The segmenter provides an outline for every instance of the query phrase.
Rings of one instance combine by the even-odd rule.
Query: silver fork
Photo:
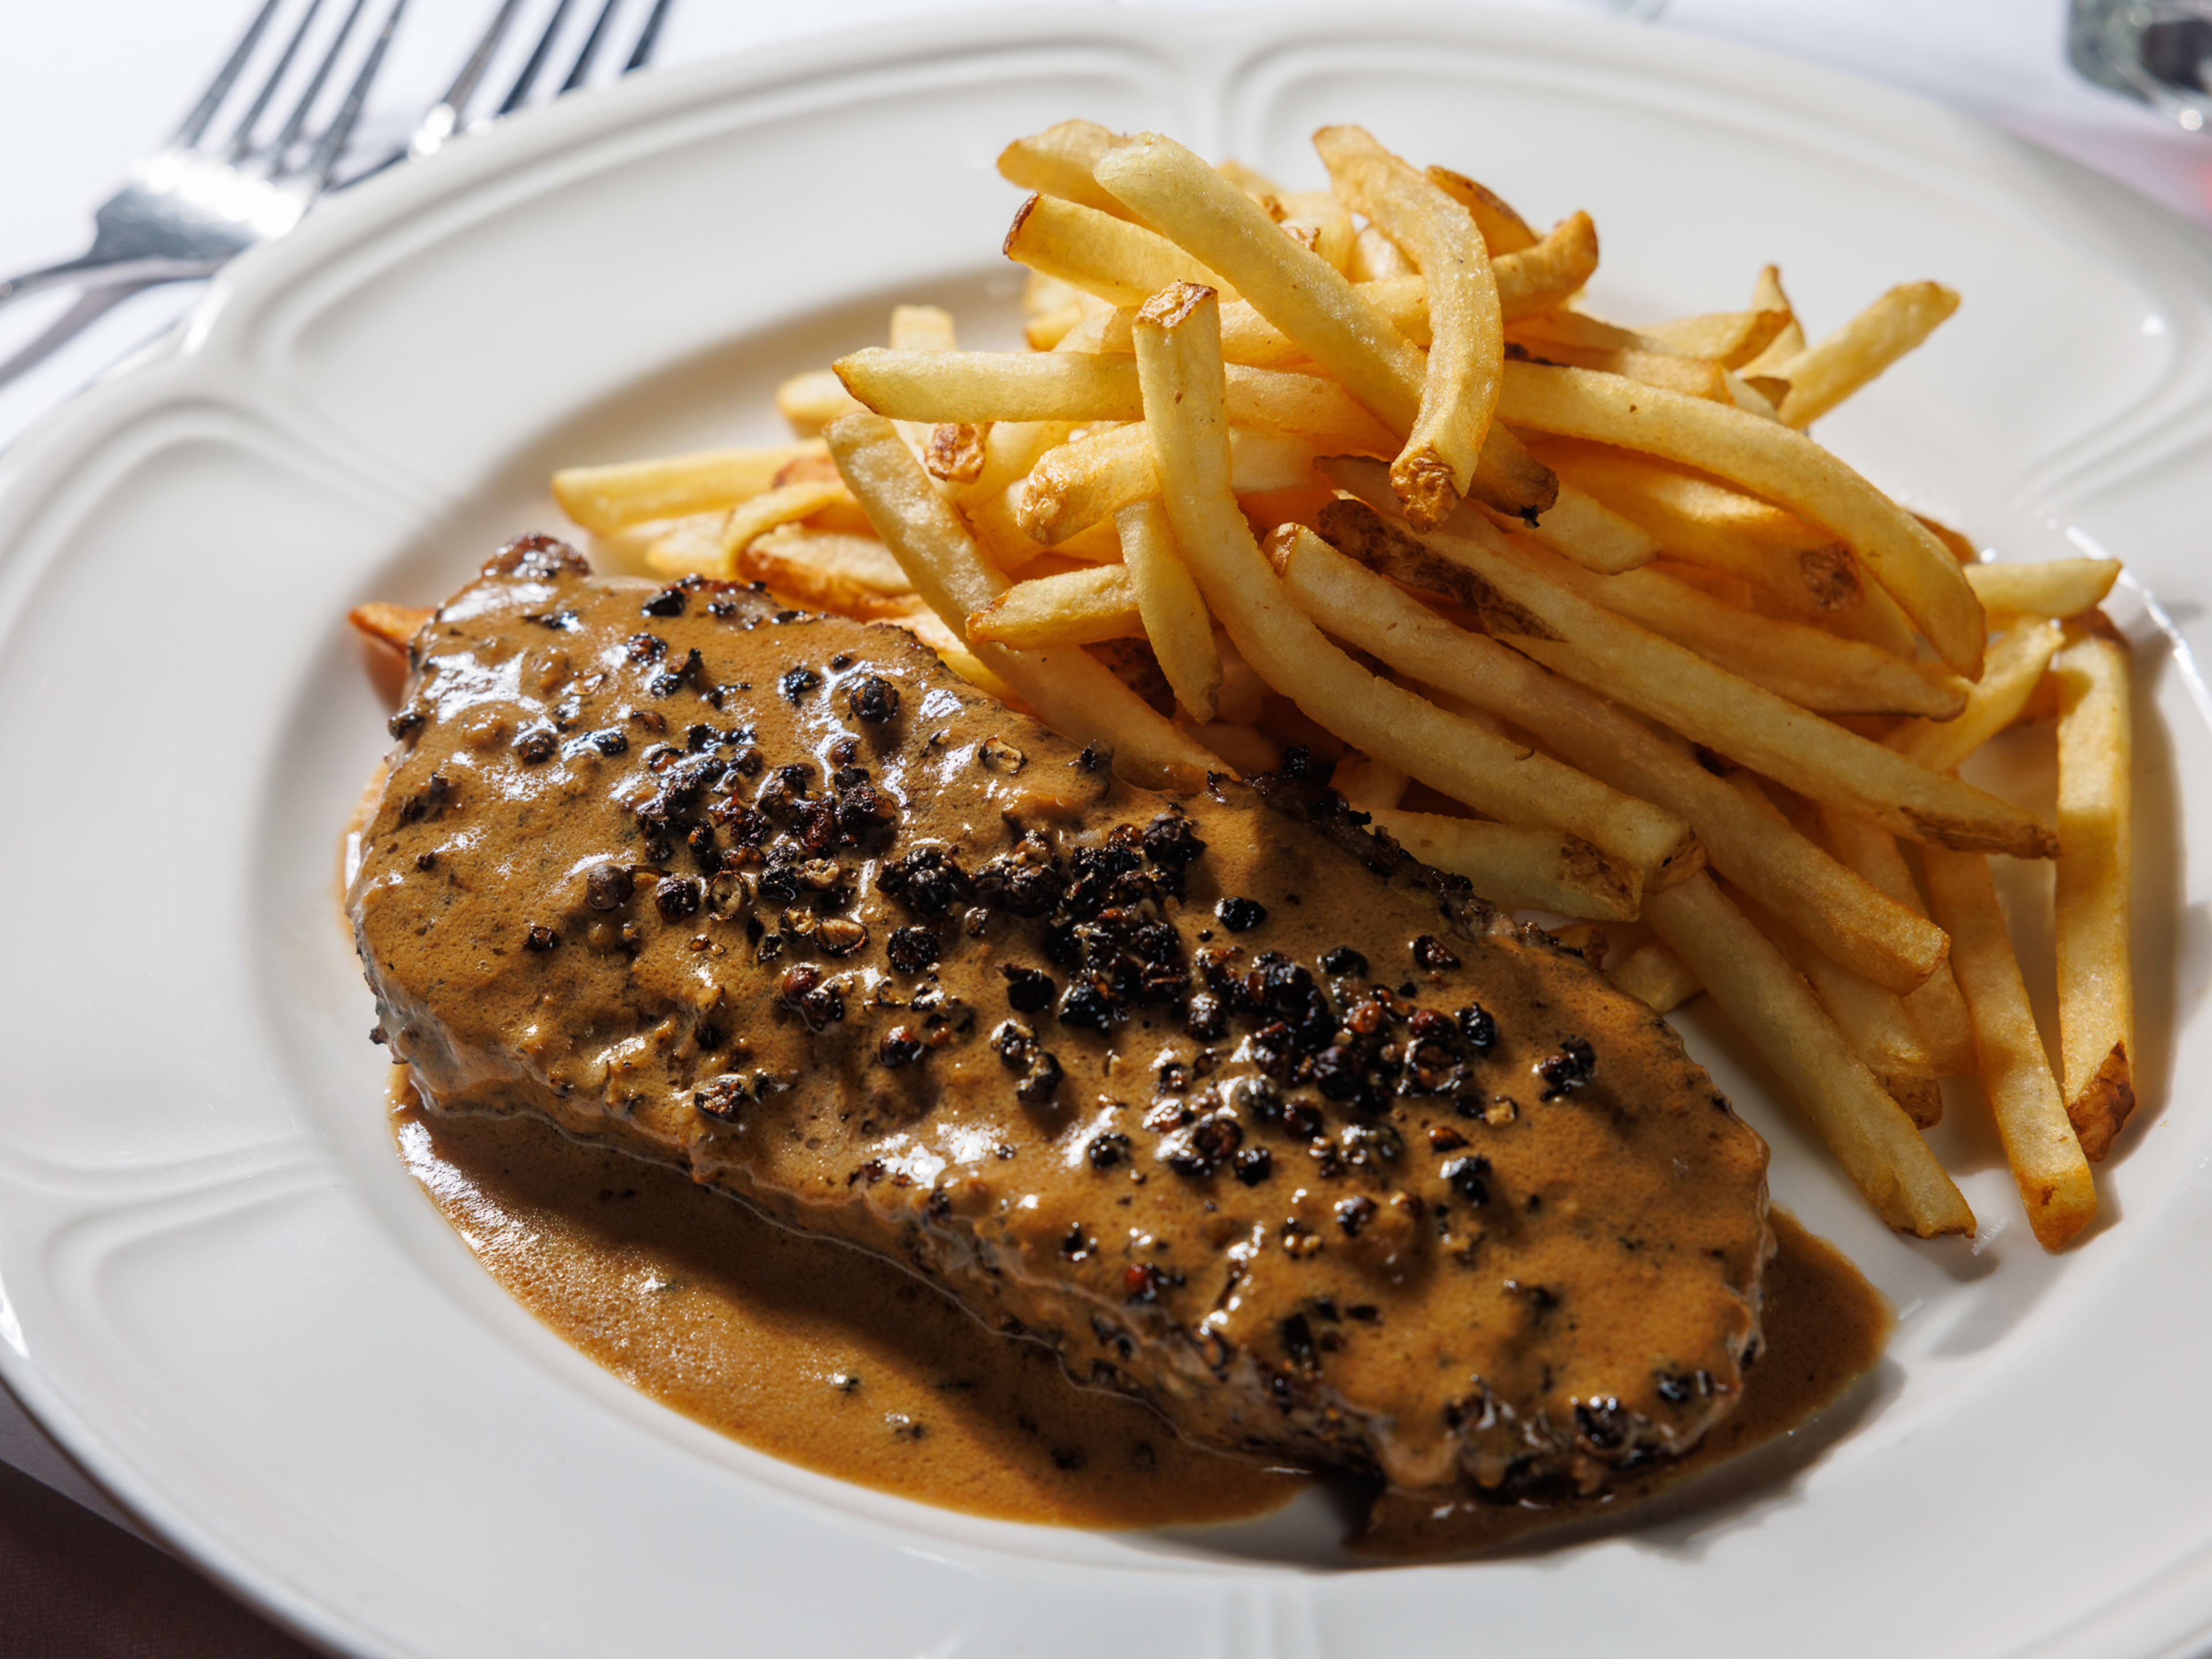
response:
[[[227,138],[210,143],[210,128],[283,2],[264,0],[240,40],[171,141],[133,167],[122,188],[96,210],[94,245],[80,256],[0,281],[0,305],[44,289],[70,283],[87,289],[207,276],[244,249],[290,230],[326,188],[377,75],[408,0],[392,0],[336,112],[317,134],[307,132],[317,101],[360,21],[368,0],[352,0],[337,33],[273,140],[259,141],[257,129],[307,35],[324,0],[310,0],[274,67]]]

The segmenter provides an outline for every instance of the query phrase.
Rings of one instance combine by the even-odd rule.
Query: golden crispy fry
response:
[[[1769,374],[1776,365],[1787,362],[1803,350],[1806,342],[1802,328],[1782,286],[1778,268],[1771,264],[1763,268],[1753,286],[1753,308],[1760,311],[1780,311],[1787,319],[1772,341],[1756,356],[1739,368],[1746,378]]]
[[[1398,808],[1411,781],[1403,771],[1389,763],[1354,753],[1338,764],[1330,782],[1355,810],[1370,812]]]
[[[885,419],[865,414],[844,417],[824,434],[842,473],[916,590],[957,634],[971,614],[988,606],[1007,586]],[[1187,790],[1201,786],[1212,758],[1156,714],[1113,674],[1077,647],[1028,653],[988,644],[974,649],[976,659],[1050,726],[1113,751],[1116,770],[1134,781]]]
[[[1409,434],[1419,422],[1426,364],[1423,356],[1354,286],[1318,255],[1282,234],[1266,212],[1184,148],[1155,134],[1144,133],[1100,161],[1098,179],[1149,224],[1238,285],[1262,316],[1297,343],[1395,434]],[[1470,480],[1470,487],[1485,502],[1507,511],[1540,511],[1552,502],[1552,475],[1524,457],[1517,467],[1491,464]]]
[[[1982,608],[1953,558],[1933,535],[1849,467],[1798,433],[1723,405],[1577,369],[1508,362],[1498,414],[1510,424],[1638,449],[1720,475],[1821,526],[1841,539],[1915,621],[1946,663],[1969,679],[1979,675],[1984,630]]]
[[[1944,936],[1922,915],[1896,904],[1784,824],[1777,829],[1723,780],[1607,699],[1549,672],[1495,641],[1454,627],[1389,580],[1310,536],[1273,543],[1286,589],[1298,606],[1336,634],[1414,679],[1499,715],[1534,735],[1567,761],[1626,793],[1661,805],[1692,825],[1711,863],[1832,957],[1892,989],[1905,991],[1923,981],[1943,958]],[[1400,573],[1420,587],[1419,571]]]
[[[1533,539],[1587,569],[1607,575],[1632,570],[1652,561],[1661,550],[1658,542],[1640,526],[1563,479],[1558,485],[1556,498],[1532,526],[1521,520],[1510,521]]]
[[[431,609],[372,601],[354,607],[347,615],[349,624],[365,637],[402,652],[408,651],[414,636],[434,613]]]
[[[809,608],[867,620],[899,618],[909,615],[918,604],[911,584],[890,552],[874,538],[787,525],[761,536],[737,555],[733,574],[741,580],[763,581],[778,596]]]
[[[1547,436],[1529,446],[1559,477],[1644,529],[1668,554],[1747,580],[1801,614],[1819,617],[1861,606],[1866,599],[1853,560],[1840,541],[1777,507],[1629,450]]]
[[[1082,325],[1088,314],[1084,306],[1073,302],[1049,311],[1035,313],[1024,319],[1023,333],[1024,342],[1032,350],[1048,350],[1054,349],[1073,331]]]
[[[1387,808],[1371,811],[1375,829],[1386,831],[1409,854],[1436,868],[1466,877],[1478,896],[1504,908],[1538,909],[1601,920],[1629,921],[1637,915],[1644,882],[1639,873],[1577,837],[1553,830],[1526,828],[1468,818]]]
[[[1534,245],[1538,240],[1531,227],[1501,197],[1470,178],[1443,167],[1432,166],[1425,170],[1425,179],[1469,213],[1493,255],[1518,252]]]
[[[1952,964],[1972,1018],[1983,1086],[2036,1238],[2050,1251],[2063,1248],[2094,1214],[2097,1200],[2089,1166],[2052,1076],[1984,855],[1929,849],[1922,855],[1932,908],[1952,939]]]
[[[1119,307],[1139,304],[1151,293],[1176,281],[1220,282],[1206,266],[1163,236],[1125,219],[1048,196],[1032,196],[1022,204],[1006,237],[1003,250],[1007,258]]]
[[[1135,421],[1144,417],[1135,363],[1130,358],[1078,353],[892,352],[872,348],[841,358],[836,372],[866,406],[896,418],[919,421]],[[1397,443],[1343,388],[1318,376],[1231,365],[1228,371],[1230,417],[1239,426],[1293,433],[1366,453],[1395,453]]]
[[[922,453],[927,471],[939,481],[957,484],[973,483],[983,474],[989,422],[952,422],[937,424],[932,430]]]
[[[1857,641],[1844,640],[1804,624],[1749,616],[1694,587],[1656,571],[1637,570],[1609,576],[1592,575],[1563,562],[1552,568],[1554,578],[1583,598],[1620,614],[1803,708],[1822,712],[1910,714],[1947,720],[1967,708],[1968,687],[1934,665],[1906,661]]]
[[[1319,191],[1280,193],[1279,198],[1284,212],[1279,223],[1284,231],[1303,240],[1310,235],[1312,249],[1340,272],[1349,270],[1356,232],[1351,211],[1331,191]]]
[[[1689,836],[1679,821],[1546,758],[1506,744],[1364,670],[1328,641],[1287,599],[1254,539],[1231,489],[1228,422],[1218,346],[1217,301],[1210,290],[1194,287],[1164,291],[1140,312],[1136,326],[1137,356],[1165,507],[1179,550],[1241,655],[1261,678],[1322,726],[1370,754],[1389,760],[1432,787],[1493,817],[1568,830],[1646,872],[1658,868],[1684,848]]]
[[[1353,282],[1363,283],[1412,276],[1416,272],[1413,264],[1379,228],[1370,224],[1360,227],[1355,234],[1352,253],[1345,274]]]
[[[1941,1084],[1936,1079],[1900,1074],[1885,1074],[1879,1079],[1885,1091],[1899,1104],[1917,1127],[1925,1130],[1935,1127],[1942,1121],[1944,1104]]]
[[[734,572],[737,556],[760,536],[781,526],[805,520],[831,506],[852,502],[853,498],[841,481],[793,483],[773,489],[732,509],[724,519],[717,535],[720,556],[714,568],[701,569],[700,574],[725,577]],[[685,574],[665,567],[665,556],[648,552],[648,562],[663,574]]]
[[[1784,425],[1802,428],[1838,404],[1918,345],[1958,307],[1958,294],[1930,281],[1895,287],[1839,329],[1798,355],[1763,371],[1761,377],[1781,382],[1786,388],[1778,400],[1778,410]]]
[[[1658,1014],[1668,1014],[1699,994],[1704,988],[1687,967],[1663,942],[1655,939],[1645,941],[1606,972],[1617,988],[1644,1003]]]
[[[1119,216],[1127,213],[1118,202],[1097,185],[1091,172],[1097,160],[1120,140],[1109,129],[1085,120],[1068,120],[1006,146],[997,160],[999,173],[1018,187],[1061,198]]]
[[[1024,533],[1043,544],[1061,540],[1111,515],[1126,503],[1158,492],[1150,434],[1141,422],[1116,428],[1059,447],[1042,458],[1029,477],[1017,514]],[[1313,485],[1316,449],[1310,441],[1291,435],[1231,428],[1232,485],[1238,495],[1294,490]]]
[[[2057,850],[2052,832],[2013,804],[1936,772],[1809,713],[1680,647],[1575,594],[1563,584],[1564,562],[1534,544],[1502,535],[1473,514],[1462,514],[1449,530],[1428,532],[1396,556],[1414,560],[1422,548],[1463,574],[1454,597],[1482,617],[1486,631],[1512,639],[1516,649],[1805,795],[1871,819],[1914,840],[2046,858]],[[1322,509],[1322,527],[1330,538],[1371,545],[1393,528],[1359,504],[1339,501]],[[1387,499],[1372,463],[1327,463],[1329,474],[1371,505]]]
[[[895,304],[888,329],[888,343],[891,349],[907,350],[952,350],[957,345],[954,323],[950,313],[941,307],[931,305]]]
[[[1145,632],[1179,705],[1201,724],[1215,719],[1224,677],[1224,666],[1213,637],[1212,623],[1197,585],[1176,547],[1165,509],[1157,496],[1126,503],[1115,512],[1115,520],[1126,567]]]
[[[2123,568],[2118,561],[2084,558],[2032,562],[2002,562],[1968,563],[1963,572],[1987,611],[1993,615],[2009,614],[2068,618],[2081,616],[2102,604]]]
[[[2052,665],[2060,688],[2058,831],[2056,927],[2060,1025],[2068,1109],[2087,1157],[2100,1161],[2133,1108],[2134,1001],[2130,959],[2131,702],[2129,652],[2121,641],[2094,635],[2067,647]]]
[[[782,382],[775,395],[777,408],[795,434],[803,439],[817,438],[830,422],[860,408],[832,370],[805,371]]]
[[[2014,721],[2033,693],[2063,637],[2059,623],[2045,619],[2022,620],[1997,636],[1983,675],[1954,719],[1910,720],[1884,738],[1885,745],[1932,770],[1949,771]]]
[[[1729,369],[1740,370],[1778,338],[1791,319],[1791,313],[1784,307],[1685,317],[1647,326],[1639,331],[1668,350],[1681,356],[1711,360]]]
[[[1340,198],[1376,223],[1413,258],[1425,286],[1431,335],[1416,420],[1392,469],[1392,483],[1412,522],[1424,528],[1441,522],[1469,489],[1496,401],[1504,349],[1499,295],[1483,238],[1471,214],[1432,182],[1356,126],[1323,127],[1313,139]]]
[[[1926,908],[1895,838],[1877,827],[1827,808],[1816,808],[1820,842],[1838,861],[1862,877],[1899,905],[1922,917]],[[1902,1000],[1922,1037],[1936,1076],[1970,1074],[1975,1065],[1972,1034],[1963,999],[1948,962],[1939,963],[1921,985],[1903,993]]]
[[[1031,270],[1024,276],[1021,302],[1024,319],[1031,319],[1054,313],[1071,306],[1080,307],[1086,296],[1073,286]]]
[[[1725,372],[1716,363],[1701,359],[1634,349],[1545,343],[1523,343],[1518,337],[1508,350],[1516,361],[1584,368],[1705,399],[1730,401]]]
[[[1778,1075],[1787,1092],[1887,1224],[1921,1237],[1973,1231],[1972,1210],[1901,1108],[1886,1094],[1803,981],[1771,943],[1728,900],[1710,878],[1702,874],[1645,897],[1644,917]]]
[[[1018,514],[1025,483],[1018,478],[994,495],[970,498],[961,502],[961,510],[977,540],[999,570],[1010,573],[1047,554],[1087,562],[1119,562],[1121,554],[1111,525],[1102,521],[1049,548],[1031,539],[1021,529]]]
[[[1145,632],[1128,571],[1110,563],[1019,581],[968,619],[965,632],[970,645],[994,642],[1020,649],[1082,645],[1111,639],[1143,637]]]
[[[827,455],[818,441],[761,448],[715,450],[621,465],[565,469],[554,474],[551,488],[556,500],[574,522],[603,536],[635,524],[727,509],[772,488],[783,467],[798,458]]]

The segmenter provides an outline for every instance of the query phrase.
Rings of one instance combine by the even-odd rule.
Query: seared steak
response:
[[[784,1223],[883,1253],[946,1288],[990,1326],[1049,1343],[1074,1378],[1142,1395],[1198,1443],[1370,1470],[1401,1489],[1512,1498],[1595,1490],[1613,1469],[1686,1450],[1734,1404],[1758,1330],[1766,1153],[1665,1024],[1553,942],[1399,854],[1302,769],[1176,801],[1118,783],[1109,763],[951,678],[929,653],[889,629],[787,611],[745,587],[598,580],[562,544],[535,538],[505,550],[418,634],[391,771],[350,895],[359,948],[392,1047],[435,1113],[535,1113],[573,1133],[678,1164]]]

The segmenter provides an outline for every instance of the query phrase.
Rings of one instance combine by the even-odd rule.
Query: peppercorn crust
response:
[[[1595,1492],[1615,1471],[1689,1450],[1738,1401],[1768,1255],[1764,1148],[1664,1024],[1569,953],[1374,836],[1309,766],[1179,801],[1118,782],[1104,757],[981,696],[895,629],[785,611],[742,586],[600,580],[565,545],[533,537],[507,547],[416,635],[391,769],[348,900],[384,1034],[434,1113],[525,1113],[689,1171],[787,1224],[877,1251],[941,1285],[990,1327],[1048,1343],[1074,1379],[1143,1396],[1199,1443],[1370,1472],[1400,1490],[1529,1502]]]

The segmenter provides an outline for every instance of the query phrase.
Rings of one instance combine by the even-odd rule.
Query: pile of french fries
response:
[[[1297,191],[1174,143],[1073,120],[1011,145],[1000,171],[1027,191],[1004,246],[1027,270],[1024,352],[961,351],[943,309],[899,307],[888,343],[786,383],[777,398],[794,442],[562,471],[555,495],[608,556],[659,573],[757,580],[794,604],[907,628],[976,685],[1112,752],[1124,776],[1171,790],[1273,766],[1291,742],[1337,761],[1336,784],[1379,830],[1501,906],[1542,914],[1622,988],[1663,1014],[1705,991],[1741,1030],[1884,1220],[1917,1237],[1975,1231],[1975,1217],[1922,1134],[1942,1113],[1942,1079],[1978,1079],[2038,1240],[2059,1249],[2094,1214],[2092,1173],[2133,1106],[2129,915],[2130,655],[2100,607],[2119,573],[2109,560],[2001,562],[1890,499],[1803,430],[1926,338],[1958,301],[1935,283],[1903,285],[1809,345],[1772,267],[1759,273],[1747,308],[1630,326],[1596,317],[1581,297],[1598,263],[1595,228],[1579,212],[1541,234],[1472,179],[1404,161],[1355,126],[1316,135],[1328,188]],[[1989,858],[2054,859],[2061,1078],[2048,1062],[1990,872]],[[2008,726],[2056,723],[2057,825],[1959,778],[1960,764]]]

